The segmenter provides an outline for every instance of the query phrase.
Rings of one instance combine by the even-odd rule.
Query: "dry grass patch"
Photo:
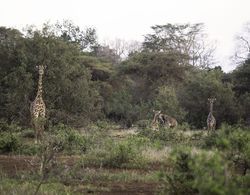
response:
[[[151,148],[147,148],[142,151],[142,155],[148,160],[151,162],[163,162],[168,158],[170,153],[171,153],[172,150],[171,147],[170,147],[167,146],[162,149],[158,150],[158,149]]]

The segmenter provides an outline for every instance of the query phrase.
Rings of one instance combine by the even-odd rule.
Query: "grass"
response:
[[[189,151],[193,155],[203,154],[209,157],[213,155],[215,151],[224,158],[229,161],[227,149],[233,147],[237,153],[244,151],[241,156],[242,160],[247,159],[249,145],[241,145],[242,141],[247,140],[247,131],[235,130],[225,127],[213,135],[208,135],[204,131],[184,129],[166,129],[162,128],[158,131],[152,131],[152,129],[145,127],[138,129],[134,127],[128,130],[123,130],[114,125],[110,126],[106,123],[100,121],[98,124],[90,126],[83,130],[80,133],[65,126],[54,127],[53,135],[62,149],[58,155],[56,165],[51,164],[50,168],[53,167],[39,190],[39,194],[73,194],[111,192],[116,189],[127,190],[125,186],[139,190],[139,185],[143,189],[153,190],[155,192],[160,185],[167,185],[158,177],[163,173],[174,173],[175,169],[171,163],[172,153],[180,148],[185,151]],[[16,174],[8,175],[3,168],[1,172],[1,177],[0,188],[1,194],[15,194],[20,191],[23,194],[33,194],[39,182],[39,177],[38,168],[35,167],[32,173],[27,166],[22,172],[19,172],[21,164],[16,163]],[[14,134],[18,141],[16,145],[20,148],[12,147],[9,154],[23,154],[30,155],[29,159],[35,156],[41,151],[38,145],[34,145],[32,139],[32,133],[29,129],[28,131]],[[10,137],[10,143],[16,141]],[[5,144],[9,147],[8,143]]]
[[[35,192],[36,187],[38,184],[38,182],[34,181],[22,181],[14,179],[2,179],[0,183],[0,187],[1,195],[18,194],[27,194],[27,195],[36,193]],[[55,195],[60,194],[64,195],[75,192],[74,191],[74,189],[70,186],[66,186],[60,183],[56,182],[57,183],[46,183],[42,185],[38,194],[51,195]]]

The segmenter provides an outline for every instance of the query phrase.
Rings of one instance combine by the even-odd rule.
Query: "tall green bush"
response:
[[[0,133],[0,153],[4,153],[15,152],[19,149],[20,145],[21,145],[19,137],[16,134],[8,132],[2,132],[4,133]]]

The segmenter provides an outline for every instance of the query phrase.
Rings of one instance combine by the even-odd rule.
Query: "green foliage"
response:
[[[206,40],[206,35],[203,30],[205,25],[201,23],[191,24],[171,24],[169,23],[164,25],[156,25],[152,26],[153,33],[145,35],[145,38],[143,44],[143,48],[145,51],[156,52],[164,52],[169,53],[177,59],[178,59],[179,63],[185,65],[189,65],[189,64],[203,68],[208,67],[213,63],[213,53],[214,47],[210,44],[205,44]]]
[[[93,28],[87,28],[84,30],[80,29],[80,27],[74,24],[72,21],[68,20],[64,20],[64,21],[60,23],[58,22],[54,25],[55,33],[65,41],[69,42],[74,43],[80,46],[80,49],[85,50],[89,50],[94,48],[98,45],[97,43],[97,39],[96,30]],[[48,25],[46,30],[49,30],[51,27]]]
[[[246,93],[250,93],[250,59],[247,59],[247,60],[235,69],[232,73],[233,80],[234,84],[235,91],[236,91],[238,95],[242,95]]]
[[[173,129],[162,127],[160,127],[159,130],[155,131],[154,131],[150,128],[144,128],[139,130],[138,135],[149,139],[153,142],[155,142],[159,141],[163,144],[166,145],[171,144],[177,144],[181,142],[184,143],[189,141],[189,136],[185,136],[183,133],[183,132],[176,130],[178,129]]]
[[[0,100],[0,118],[3,118],[9,121],[16,121],[23,122],[27,119],[29,108],[28,104],[29,104],[28,94],[32,91],[33,83],[32,78],[32,74],[28,71],[25,53],[25,40],[22,35],[18,30],[1,27],[0,31],[1,42],[0,47],[0,91],[1,95]],[[22,85],[19,84],[22,83]]]
[[[144,118],[144,117],[148,117],[147,114],[149,109],[147,104],[142,102],[136,102],[139,100],[134,100],[134,98],[129,89],[125,89],[123,88],[114,92],[112,96],[110,98],[106,103],[104,109],[105,107],[105,112],[109,118],[115,121],[115,122],[119,122],[123,124],[128,127],[130,127],[137,121]]]
[[[157,86],[163,84],[170,84],[175,85],[179,82],[183,81],[186,75],[185,71],[189,68],[179,64],[178,58],[168,53],[158,52],[142,52],[135,55],[125,62],[120,67],[120,72],[124,74],[131,75],[132,80],[133,79],[144,79],[140,82],[145,82],[145,84],[141,83],[138,87],[148,87],[152,85]],[[138,77],[136,78],[135,75]]]
[[[126,143],[122,143],[114,146],[113,151],[112,149],[110,155],[107,160],[103,162],[104,167],[105,166],[114,167],[122,167],[126,164],[133,160],[136,156],[136,154],[134,150],[131,146]]]
[[[21,132],[21,136],[24,138],[35,138],[35,130],[33,129],[25,129]]]
[[[54,135],[55,139],[57,139],[57,142],[61,143],[62,151],[68,154],[81,154],[85,152],[87,148],[87,142],[86,138],[77,131],[76,130],[62,124],[58,124],[60,125],[54,126],[52,127],[49,132],[53,135]]]
[[[4,132],[0,134],[0,153],[5,153],[14,152],[18,150],[20,145],[20,140],[18,136],[17,135],[17,134],[12,133],[8,132]]]
[[[237,108],[234,99],[234,93],[230,84],[222,82],[222,78],[223,74],[220,70],[214,69],[216,70],[204,71],[199,71],[191,76],[188,83],[186,83],[180,92],[178,97],[181,105],[187,113],[186,117],[186,121],[190,124],[196,127],[201,128],[206,126],[206,121],[209,111],[209,105],[207,101],[208,97],[216,97],[216,100],[214,104],[214,109],[213,115],[215,116],[217,123],[217,127],[222,123],[226,121],[231,124],[236,123],[239,118],[239,112],[237,112]]]
[[[60,146],[60,152],[70,155],[77,154],[83,154],[86,150],[90,148],[90,141],[86,140],[88,139],[82,135],[76,130],[65,125],[61,124],[58,125],[49,127],[49,131],[45,131],[43,141],[42,139],[42,144],[34,144],[34,135],[35,133],[33,129],[25,129],[19,134],[15,136],[18,140],[22,140],[22,144],[19,142],[18,148],[15,147],[14,153],[15,152],[19,154],[32,155],[39,154],[40,151],[41,153],[43,142],[45,142],[53,145],[54,144],[58,145],[59,148]]]
[[[171,158],[171,162],[173,167],[174,172],[172,173],[162,172],[158,175],[163,182],[164,183],[164,187],[162,191],[163,194],[193,194],[197,192],[196,190],[192,188],[192,182],[194,178],[190,165],[191,157],[190,149],[188,148],[182,148],[184,149],[180,149],[173,151]]]
[[[106,106],[106,112],[109,113],[111,119],[112,118],[116,121],[127,121],[128,124],[132,124],[133,112],[135,111],[131,108],[133,108],[133,106],[131,103],[131,96],[127,91],[123,90],[121,91],[115,92]]]
[[[7,195],[8,194],[34,194],[34,192],[38,182],[36,181],[29,181],[31,180],[25,181],[18,181],[14,179],[5,179],[1,181],[0,186],[1,194]],[[40,191],[42,193],[37,193],[39,194],[58,195],[68,195],[69,193],[76,194],[81,194],[73,191],[75,190],[71,188],[71,187],[63,185],[63,184],[55,182],[51,182],[42,185]]]
[[[205,140],[204,148],[205,147],[212,148],[216,148],[220,150],[224,151],[224,153],[227,158],[228,159],[232,161],[237,172],[241,174],[245,175],[250,166],[250,146],[249,141],[250,143],[250,137],[249,130],[247,129],[245,130],[240,128],[236,128],[232,126],[224,125],[223,125],[221,129],[215,133],[212,134],[208,136]]]
[[[250,79],[250,59],[246,59],[245,62],[240,65],[234,70],[230,76],[231,76],[233,84],[234,84],[234,89],[238,97],[238,104],[241,118],[242,118],[244,123],[249,126],[250,124],[250,108],[249,110],[250,104]]]
[[[81,64],[82,64],[91,70],[91,74],[92,78],[91,79],[95,81],[107,81],[111,76],[114,71],[114,68],[112,63],[104,61],[103,60],[98,58],[95,56],[87,55],[87,54],[85,55],[81,55],[80,60]]]
[[[31,156],[39,154],[41,151],[41,145],[37,144],[34,144],[34,142],[30,143],[26,143],[20,144],[20,145],[17,151],[19,153],[17,154],[27,155]]]
[[[245,194],[249,193],[249,188],[246,187],[246,181],[249,180],[248,176],[239,177],[231,175],[229,167],[228,162],[219,152],[209,151],[211,152],[197,152],[195,153],[190,150],[190,148],[180,148],[172,152],[171,157],[173,172],[170,173],[166,172],[161,172],[159,175],[164,184],[163,193],[166,194],[222,194]]]
[[[100,105],[101,99],[95,85],[91,80],[91,74],[84,64],[81,60],[82,53],[75,41],[69,41],[57,36],[57,32],[53,31],[50,26],[45,26],[41,31],[30,29],[26,32],[26,36],[20,36],[22,34],[12,35],[13,31],[8,29],[2,31],[9,39],[1,42],[0,56],[1,66],[1,80],[0,91],[2,95],[0,96],[1,108],[0,117],[4,118],[9,121],[17,121],[28,126],[30,119],[30,114],[29,112],[30,100],[34,100],[37,89],[38,72],[35,68],[39,63],[47,66],[43,80],[44,95],[43,96],[47,110],[47,116],[52,123],[58,123],[62,121],[67,124],[82,125],[88,121],[97,118],[100,111]],[[8,41],[11,47],[4,42]],[[20,87],[20,82],[23,85]]]
[[[129,126],[136,121],[152,118],[152,114],[151,111],[156,107],[163,110],[163,112],[169,112],[178,118],[182,119],[184,115],[184,111],[180,108],[178,100],[176,97],[176,92],[174,86],[178,86],[185,78],[185,73],[186,67],[179,65],[178,60],[173,56],[167,53],[151,53],[143,52],[135,55],[126,61],[123,62],[118,68],[118,75],[112,78],[111,82],[113,87],[113,93],[107,100],[105,106],[105,113],[112,119],[116,121],[125,121]],[[163,87],[158,87],[163,85]]]
[[[14,123],[8,124],[8,122],[6,120],[2,119],[0,119],[0,132],[13,132],[11,133],[15,132],[19,132],[22,131],[22,128],[18,125]]]
[[[181,107],[177,98],[176,93],[174,88],[171,88],[166,86],[162,86],[158,88],[156,96],[154,99],[153,106],[154,104],[155,109],[160,110],[164,113],[165,113],[177,119],[177,121],[180,121],[184,119],[185,113]]]
[[[96,166],[106,167],[113,168],[142,168],[146,166],[146,159],[141,155],[140,151],[142,146],[148,144],[148,140],[143,138],[139,138],[131,137],[127,139],[120,142],[113,142],[113,140],[107,139],[106,138],[105,143],[100,143],[86,154],[83,158],[84,165],[85,164],[90,164]]]
[[[249,110],[250,106],[250,93],[247,92],[245,93],[244,94],[239,96],[238,101],[239,110],[241,118],[243,119],[242,123],[249,126],[250,124],[250,108]]]
[[[230,192],[228,188],[228,186],[225,186],[228,175],[225,175],[225,171],[226,165],[223,163],[225,163],[221,157],[217,154],[210,154],[212,155],[205,154],[201,154],[200,156],[199,154],[191,164],[194,176],[195,176],[195,180],[193,182],[192,186],[199,191],[200,194],[227,194]]]
[[[148,120],[141,120],[137,121],[135,125],[139,127],[137,128],[144,129],[150,128],[148,127],[151,125],[152,121]]]

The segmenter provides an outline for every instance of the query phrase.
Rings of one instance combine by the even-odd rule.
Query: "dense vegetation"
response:
[[[48,121],[53,124],[63,123],[75,126],[83,126],[92,121],[107,119],[125,124],[129,126],[137,121],[152,118],[151,109],[159,109],[175,117],[181,122],[187,122],[198,128],[205,127],[205,119],[208,112],[207,97],[216,97],[215,109],[215,115],[219,123],[225,122],[232,124],[240,121],[244,123],[249,119],[249,97],[250,89],[249,70],[250,62],[248,58],[231,73],[224,73],[220,67],[210,68],[209,63],[212,63],[212,56],[205,52],[209,47],[200,51],[202,24],[190,25],[166,25],[153,27],[154,33],[146,35],[141,49],[130,51],[126,59],[121,60],[114,50],[104,47],[97,43],[97,38],[95,30],[90,28],[83,31],[68,21],[61,24],[45,25],[41,31],[29,28],[23,33],[15,29],[1,27],[0,32],[0,64],[1,83],[0,88],[1,93],[0,102],[0,117],[9,123],[14,122],[23,125],[29,125],[29,106],[36,93],[38,73],[35,67],[39,64],[47,65],[44,78],[44,98],[47,108]]]
[[[89,28],[83,30],[69,21],[53,25],[46,23],[40,31],[31,27],[22,32],[16,29],[0,27],[0,154],[35,156],[29,162],[32,168],[6,176],[0,165],[0,191],[6,194],[26,193],[31,195],[37,190],[44,194],[71,194],[108,191],[101,182],[106,181],[108,186],[115,182],[129,183],[140,182],[153,184],[155,192],[166,194],[249,194],[250,150],[250,62],[249,55],[230,73],[223,72],[220,66],[213,66],[213,47],[204,43],[203,24],[165,25],[152,26],[153,33],[145,35],[145,41],[138,47],[133,47],[119,53],[119,49],[101,45],[98,41],[95,29]],[[45,133],[42,143],[34,145],[34,131],[30,125],[30,103],[36,97],[38,74],[36,66],[40,64],[46,65],[43,83],[43,96],[46,106],[46,124]],[[153,131],[150,124],[153,118],[153,109],[160,110],[176,118],[179,124],[175,130],[160,126],[159,131]],[[204,129],[209,110],[208,97],[216,97],[214,108],[214,115],[217,121],[217,130],[209,135]],[[88,185],[94,183],[94,186],[82,187],[83,183]],[[133,133],[123,128],[132,128]],[[67,163],[64,158],[70,156]],[[114,168],[119,171],[107,171]],[[120,53],[127,53],[126,58]],[[122,132],[122,136],[116,134]]]

